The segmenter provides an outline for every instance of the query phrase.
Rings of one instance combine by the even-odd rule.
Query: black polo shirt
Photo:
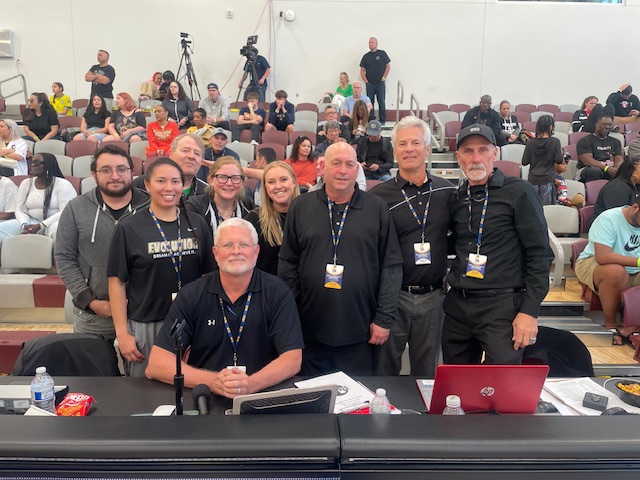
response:
[[[484,280],[465,276],[468,254],[476,251],[478,229],[484,200],[484,185],[471,187],[472,209],[470,232],[466,179],[461,185],[458,191],[454,192],[451,201],[451,229],[455,236],[456,257],[447,279],[452,287],[472,290],[492,289],[525,288],[520,312],[537,317],[541,303],[548,292],[549,284],[549,273],[553,255],[548,242],[547,226],[540,201],[532,186],[523,180],[513,177],[507,177],[499,170],[495,169],[489,180],[489,198],[480,254],[488,256]]]
[[[394,317],[377,309],[381,272],[383,268],[403,264],[397,237],[387,205],[379,197],[359,190],[356,185],[350,204],[337,252],[337,263],[344,266],[343,284],[341,290],[324,288],[326,265],[333,263],[333,246],[328,209],[328,201],[324,188],[298,197],[294,200],[288,212],[284,230],[284,238],[279,257],[278,274],[289,286],[295,294],[305,338],[330,346],[344,346],[366,341],[370,338],[370,325],[372,321],[388,329]],[[338,231],[337,225],[341,220],[345,205],[333,206],[334,231]]]
[[[426,287],[432,286],[437,287],[441,286],[447,267],[447,234],[449,226],[449,216],[451,196],[456,187],[447,180],[427,173],[427,179],[423,185],[418,186],[402,178],[400,173],[393,179],[376,186],[370,193],[381,197],[388,206],[391,213],[400,244],[403,258],[403,285],[421,286]],[[422,223],[427,202],[431,196],[429,211],[425,231],[425,241],[430,242],[432,263],[428,265],[415,265],[414,250],[414,244],[421,242],[421,227],[415,219],[400,190],[404,189],[418,217]]]
[[[222,298],[234,341],[237,337],[248,292],[253,292],[242,335],[237,349],[238,365],[246,366],[248,375],[254,374],[283,353],[304,347],[297,310],[293,296],[287,286],[277,277],[255,269],[247,292],[232,304],[223,289],[218,270],[184,287],[172,304],[163,326],[156,339],[156,345],[175,354],[175,341],[169,332],[176,317],[186,321],[182,336],[184,348],[191,347],[187,364],[196,368],[219,371],[233,364],[233,348],[225,327],[219,299]]]

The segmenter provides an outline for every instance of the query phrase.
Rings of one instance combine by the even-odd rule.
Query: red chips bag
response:
[[[92,396],[81,393],[68,393],[56,408],[56,412],[58,416],[86,416],[95,400]]]

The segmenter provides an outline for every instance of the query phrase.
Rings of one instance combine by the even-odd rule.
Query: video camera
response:
[[[184,46],[191,44],[192,42],[191,40],[187,40],[188,37],[191,37],[191,35],[187,33],[181,32],[180,34],[181,40],[181,44]]]
[[[248,36],[247,40],[246,45],[240,49],[240,55],[245,56],[247,60],[251,62],[255,61],[257,54],[254,46],[258,40],[258,35]]]

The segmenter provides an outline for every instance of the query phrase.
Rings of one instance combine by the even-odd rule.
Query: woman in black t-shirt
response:
[[[29,107],[25,111],[23,117],[25,136],[24,138],[37,142],[44,140],[55,139],[60,139],[58,132],[58,117],[56,112],[50,104],[46,94],[41,92],[31,93],[29,100]]]
[[[88,140],[93,142],[98,143],[104,139],[108,133],[108,129],[111,118],[111,114],[107,109],[106,105],[102,97],[95,93],[90,99],[90,103],[81,121],[80,132],[74,137],[74,141]]]

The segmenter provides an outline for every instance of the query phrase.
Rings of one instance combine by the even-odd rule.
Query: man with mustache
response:
[[[548,242],[547,227],[540,202],[532,186],[519,178],[508,177],[493,166],[498,151],[496,138],[492,129],[485,125],[474,124],[462,129],[459,135],[456,155],[465,178],[451,199],[451,230],[454,236],[456,257],[447,279],[451,288],[444,301],[445,318],[442,337],[444,364],[480,364],[484,352],[484,362],[488,364],[521,364],[523,348],[536,342],[538,316],[541,303],[548,292],[549,282],[548,276],[553,255]]]
[[[112,235],[117,223],[137,210],[147,207],[150,201],[148,195],[144,192],[132,187],[133,173],[132,159],[126,151],[116,145],[106,144],[95,152],[91,168],[97,187],[72,200],[63,210],[59,223],[56,240],[55,257],[59,273],[66,287],[73,296],[74,332],[102,335],[111,340],[116,338],[109,302],[106,270]]]

